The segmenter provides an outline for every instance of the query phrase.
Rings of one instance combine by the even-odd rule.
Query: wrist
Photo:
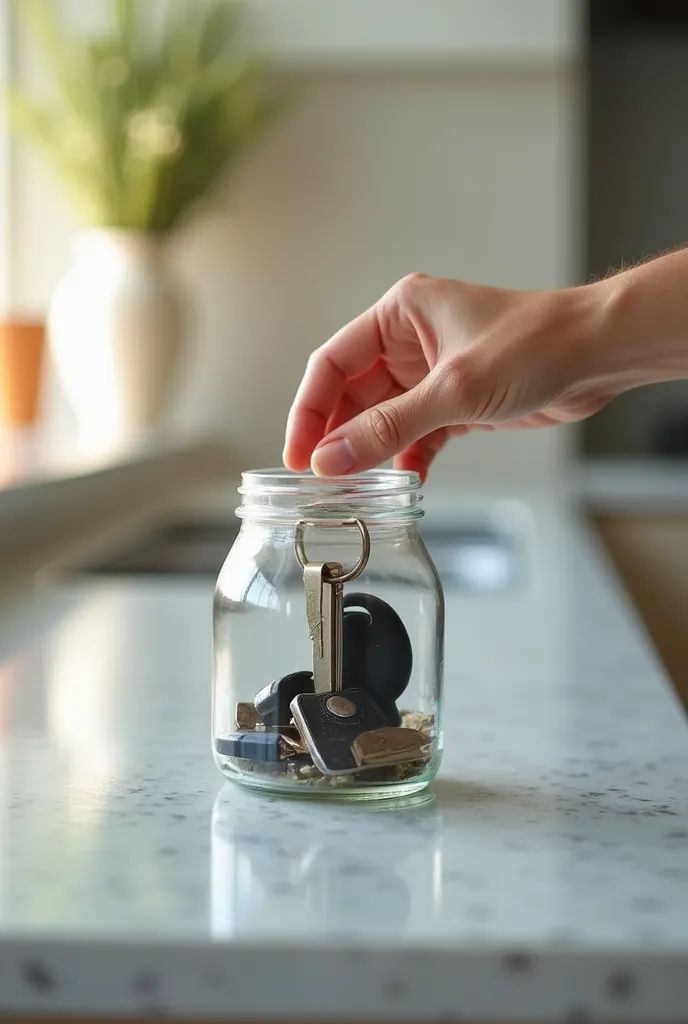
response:
[[[582,330],[581,345],[584,355],[586,374],[589,378],[613,386],[613,390],[621,391],[635,385],[626,379],[638,370],[630,365],[630,354],[625,343],[628,333],[627,325],[632,315],[633,294],[625,273],[579,288],[585,312],[581,319]],[[644,380],[638,380],[637,384],[643,384]]]
[[[551,291],[549,297],[546,333],[549,345],[555,342],[555,356],[566,384],[573,387],[610,382],[616,378],[622,365],[617,353],[622,347],[618,339],[622,329],[621,307],[623,300],[616,290],[606,288],[607,281],[589,285]]]
[[[685,286],[688,275],[688,253],[680,252],[619,274],[579,290],[588,294],[587,336],[584,343],[590,368],[597,379],[609,382],[619,392],[643,385],[682,378],[688,376],[688,300]]]

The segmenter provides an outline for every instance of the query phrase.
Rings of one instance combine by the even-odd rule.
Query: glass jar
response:
[[[442,752],[441,709],[444,639],[444,600],[438,576],[420,535],[420,480],[416,473],[381,469],[357,476],[326,479],[274,469],[245,472],[242,477],[241,529],[218,577],[214,598],[212,736],[215,762],[226,777],[258,789],[325,798],[372,799],[410,795],[424,789],[437,773]]]

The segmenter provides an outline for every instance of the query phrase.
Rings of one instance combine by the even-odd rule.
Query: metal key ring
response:
[[[351,518],[335,524],[337,527],[354,526],[358,529],[362,543],[362,549],[361,554],[356,564],[351,570],[336,577],[336,582],[342,584],[353,581],[361,575],[367,565],[370,555],[370,538],[368,530],[364,522],[356,518]],[[305,553],[304,540],[305,527],[322,528],[324,523],[310,520],[301,520],[296,524],[294,545],[297,559],[303,570],[309,563]]]

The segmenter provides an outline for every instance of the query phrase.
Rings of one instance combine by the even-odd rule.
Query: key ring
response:
[[[338,522],[336,526],[355,526],[358,530],[361,537],[362,551],[356,564],[351,570],[335,577],[332,581],[340,584],[350,582],[358,578],[366,567],[370,554],[370,538],[368,529],[362,519],[352,518]],[[297,559],[303,570],[309,563],[305,553],[304,540],[305,527],[317,528],[324,526],[322,522],[307,520],[301,520],[296,524],[294,545]]]

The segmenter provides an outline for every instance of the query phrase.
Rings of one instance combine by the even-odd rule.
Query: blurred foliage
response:
[[[42,56],[54,89],[54,97],[43,100],[14,89],[7,98],[12,126],[35,143],[68,188],[89,224],[165,234],[175,227],[198,201],[207,197],[231,165],[285,106],[285,96],[267,85],[267,70],[258,58],[237,52],[238,5],[232,0],[171,0],[162,26],[150,24],[151,5],[142,0],[111,0],[111,24],[107,30],[94,36],[73,36],[61,23],[52,0],[15,0],[16,11]]]

